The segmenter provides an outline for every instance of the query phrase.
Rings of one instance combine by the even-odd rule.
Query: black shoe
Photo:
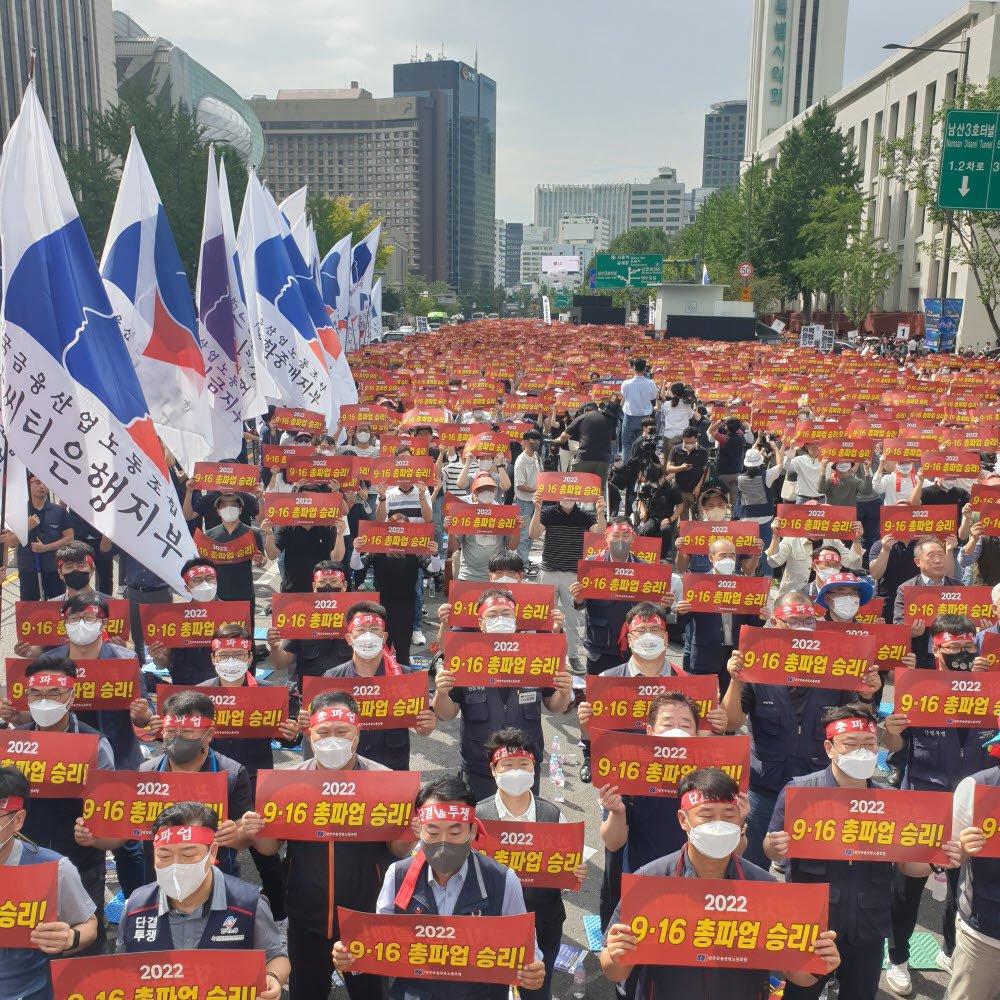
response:
[[[590,758],[584,760],[579,773],[579,779],[581,783],[590,784],[592,780],[592,776]]]

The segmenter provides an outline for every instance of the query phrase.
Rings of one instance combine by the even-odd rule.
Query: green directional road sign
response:
[[[591,269],[589,287],[598,289],[632,287],[646,287],[662,284],[663,255],[629,255],[600,253],[595,255],[594,263]]]
[[[938,192],[938,204],[942,209],[969,211],[1000,211],[1000,112],[952,110],[947,113],[945,124]]]

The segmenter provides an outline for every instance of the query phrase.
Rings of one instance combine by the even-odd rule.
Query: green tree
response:
[[[157,100],[149,87],[133,80],[120,86],[118,104],[90,118],[91,148],[65,152],[63,159],[71,189],[81,209],[81,217],[97,258],[102,254],[115,199],[120,173],[128,152],[133,127],[151,172],[177,244],[189,281],[194,284],[197,269],[204,209],[208,149],[203,139],[203,130],[182,106],[169,106]],[[216,146],[216,156],[224,155],[234,212],[238,216],[248,176],[237,151],[225,144]]]
[[[860,237],[862,228],[863,199],[859,189],[851,187],[829,187],[810,206],[810,217],[799,232],[803,255],[791,265],[800,282],[810,289],[823,292],[828,296],[829,308],[833,311],[835,295],[841,284],[852,250],[850,245]],[[851,259],[858,259],[855,253]]]
[[[897,140],[881,142],[878,149],[883,159],[883,176],[900,182],[908,190],[915,190],[919,207],[926,212],[925,232],[933,232],[932,225],[939,227],[938,235],[930,235],[920,242],[921,248],[937,260],[944,257],[944,228],[951,219],[953,226],[952,258],[959,264],[969,267],[976,279],[979,298],[985,309],[998,344],[1000,335],[1000,212],[947,211],[938,207],[936,198],[942,151],[941,126],[948,110],[956,105],[972,110],[1000,111],[1000,77],[993,76],[984,86],[970,83],[958,88],[955,102],[944,102],[938,106],[930,123],[919,130],[915,125],[908,127]]]
[[[883,240],[865,229],[853,239],[841,256],[842,272],[835,281],[834,289],[843,296],[845,312],[857,330],[865,318],[876,306],[880,297],[892,284],[894,271],[897,265],[897,255],[887,248]]]
[[[333,199],[319,191],[309,191],[307,198],[307,214],[312,221],[321,258],[343,237],[350,233],[352,246],[356,244],[375,228],[377,224],[384,221],[383,216],[373,217],[370,203],[366,202],[352,209],[351,199],[345,195]],[[375,266],[376,273],[384,273],[392,252],[392,247],[387,245],[380,239]]]
[[[384,287],[382,294],[383,314],[396,313],[402,308],[402,295],[400,291],[392,288]]]

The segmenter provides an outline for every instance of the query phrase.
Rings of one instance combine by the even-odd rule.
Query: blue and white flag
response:
[[[381,342],[383,337],[382,306],[382,281],[381,276],[373,286],[370,299],[366,333],[366,343]]]
[[[187,592],[179,572],[184,562],[196,555],[133,364],[97,267],[33,84],[28,83],[19,115],[6,139],[0,164],[0,236],[3,282],[2,421],[10,446],[24,465],[85,520],[182,594]]]
[[[351,234],[349,233],[339,240],[322,260],[320,267],[321,288],[323,299],[332,318],[343,349],[347,350],[347,342],[351,270]]]
[[[348,342],[351,349],[358,348],[362,344],[363,327],[367,317],[375,264],[381,229],[381,222],[352,249],[350,307]]]
[[[108,295],[118,319],[157,432],[189,475],[195,463],[207,459],[212,453],[212,419],[191,290],[156,187],[133,129],[100,268]]]
[[[710,279],[709,274],[707,270],[707,266],[703,264],[702,285],[710,285]]]

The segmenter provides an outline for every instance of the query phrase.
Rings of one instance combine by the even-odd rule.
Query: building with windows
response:
[[[280,90],[274,100],[256,96],[250,103],[264,130],[266,149],[260,172],[278,201],[305,185],[330,197],[348,197],[355,207],[369,202],[375,215],[384,217],[383,239],[406,249],[407,268],[431,281],[449,281],[448,222],[445,178],[447,146],[438,111],[432,99],[411,97],[375,98],[353,80],[350,88],[329,90]],[[492,232],[490,240],[490,269],[492,274]]]
[[[103,111],[117,103],[115,48],[111,0],[0,0],[0,135],[0,141],[4,140],[19,112],[22,97],[29,78],[29,60],[32,47],[36,49],[34,76],[37,93],[57,147],[77,148],[89,143],[89,115]]]
[[[524,225],[520,253],[519,284],[524,285],[537,284],[540,280],[542,268],[542,257],[554,255],[554,242],[552,230],[547,227],[532,225]]]
[[[705,116],[702,187],[719,189],[736,184],[740,175],[740,161],[744,158],[745,146],[747,101],[726,101],[713,104],[711,112]]]
[[[964,300],[958,335],[959,347],[995,346],[996,340],[979,296],[979,286],[971,269],[952,258],[945,276],[941,251],[946,229],[929,221],[913,190],[881,175],[884,164],[879,141],[896,139],[914,126],[917,142],[937,128],[932,121],[936,109],[952,101],[964,68],[962,50],[968,42],[968,81],[981,85],[1000,74],[1000,9],[996,3],[971,0],[914,40],[901,36],[894,42],[936,51],[897,51],[871,71],[827,98],[841,128],[848,136],[863,172],[862,189],[866,199],[866,215],[874,230],[897,255],[898,263],[891,287],[882,297],[881,310],[922,311],[925,299],[946,296]],[[802,114],[764,138],[753,150],[766,167],[776,162],[780,144],[790,128],[802,122]]]
[[[437,205],[445,232],[447,271],[443,278],[457,290],[493,287],[495,256],[496,126],[496,83],[473,66],[455,60],[433,59],[429,55],[422,61],[393,65],[394,100],[407,99],[426,102],[440,140],[441,161],[435,163],[428,179],[434,185]]]
[[[752,28],[746,128],[746,152],[747,158],[768,135],[842,87],[849,0],[754,0]]]
[[[675,168],[664,166],[648,184],[633,184],[629,186],[628,229],[641,228],[658,228],[668,233],[677,232],[687,224],[687,213],[684,184],[678,181]]]
[[[608,221],[611,240],[628,229],[628,210],[630,185],[626,183],[607,184],[544,184],[536,186],[534,201],[534,226],[547,227],[555,233],[559,224],[559,220],[565,216],[597,216]]]
[[[494,275],[493,282],[494,286],[505,286],[506,272],[506,245],[507,223],[503,220],[496,218],[494,228]]]
[[[525,226],[523,223],[506,223],[505,256],[506,260],[504,282],[505,287],[510,288],[516,287],[520,282],[520,256]]]
[[[231,87],[173,43],[164,38],[152,36],[125,13],[116,10],[113,15],[115,55],[119,85],[124,86],[134,81],[150,88],[155,96],[166,106],[182,106],[203,130],[204,142],[227,143],[237,151],[247,165],[252,167],[261,164],[264,151],[264,138],[260,122],[246,101]]]

